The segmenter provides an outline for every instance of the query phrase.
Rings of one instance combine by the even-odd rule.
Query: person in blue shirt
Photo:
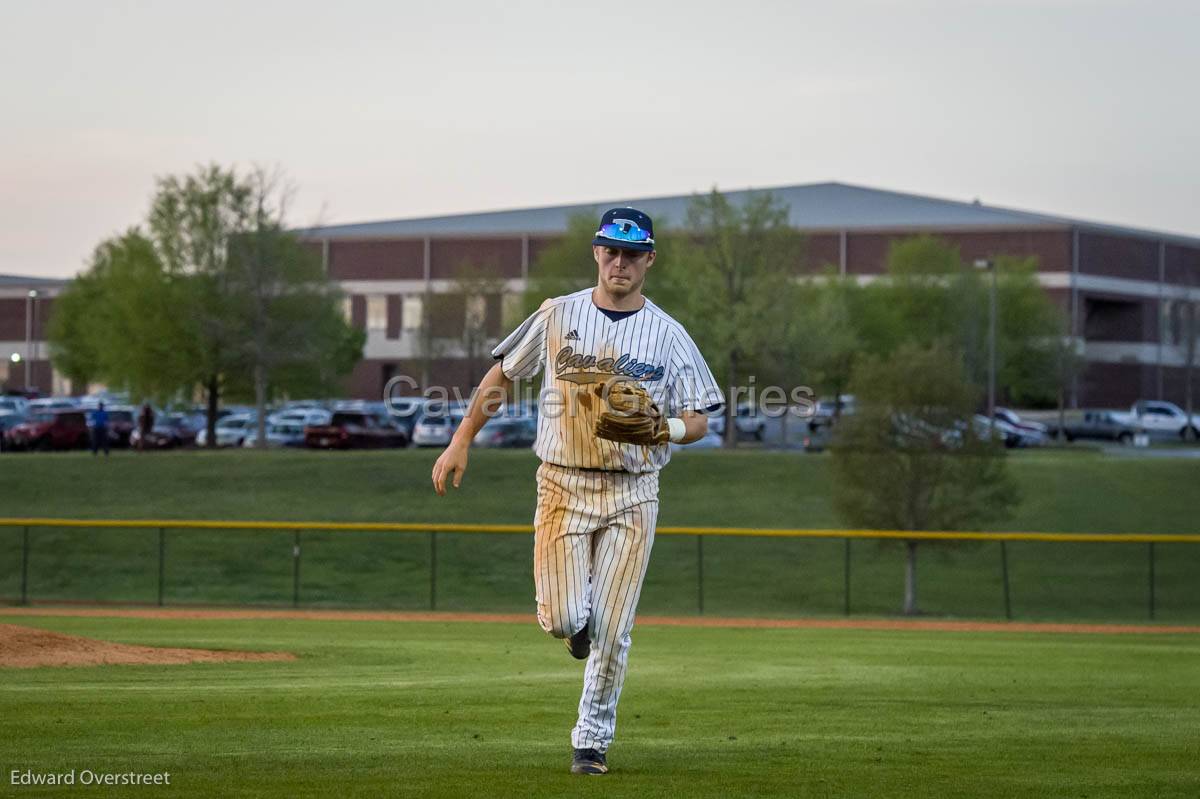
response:
[[[91,439],[93,456],[97,455],[99,448],[103,447],[105,456],[109,456],[108,423],[108,413],[103,402],[100,402],[97,408],[92,412],[91,419],[92,434]]]

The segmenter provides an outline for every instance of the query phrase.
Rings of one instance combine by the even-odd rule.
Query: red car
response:
[[[86,448],[91,444],[86,412],[81,410],[36,411],[23,422],[14,426],[5,432],[5,440],[6,448],[17,450],[25,449],[38,450],[62,450]]]
[[[305,446],[312,448],[368,448],[407,447],[410,438],[404,431],[391,423],[387,418],[360,411],[342,411],[334,413],[328,425],[309,426],[305,427]]]

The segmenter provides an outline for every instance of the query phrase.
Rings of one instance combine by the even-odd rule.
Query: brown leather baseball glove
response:
[[[597,393],[607,401],[607,409],[600,413],[595,428],[596,437],[623,443],[651,446],[666,443],[669,439],[669,428],[661,411],[644,388],[636,382],[624,380],[612,384],[605,393],[604,385],[597,386]]]

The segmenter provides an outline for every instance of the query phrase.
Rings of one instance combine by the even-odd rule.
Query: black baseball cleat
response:
[[[563,639],[569,653],[576,659],[584,660],[589,657],[591,643],[588,633],[588,629],[586,625],[583,628],[569,638]]]
[[[590,748],[586,749],[574,749],[571,772],[575,774],[584,774],[599,775],[606,774],[608,770],[605,755],[597,750]]]

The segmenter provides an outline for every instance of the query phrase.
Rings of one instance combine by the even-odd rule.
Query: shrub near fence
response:
[[[911,533],[891,531],[660,527],[640,607],[642,613],[778,616],[894,613],[900,606],[903,576],[902,540],[920,539],[919,594],[924,613],[969,617],[1200,620],[1200,535],[1095,535],[1039,533]],[[0,519],[0,600],[13,603],[66,602],[269,605],[304,607],[357,607],[526,612],[533,607],[531,528],[525,525],[252,522],[239,521]]]

